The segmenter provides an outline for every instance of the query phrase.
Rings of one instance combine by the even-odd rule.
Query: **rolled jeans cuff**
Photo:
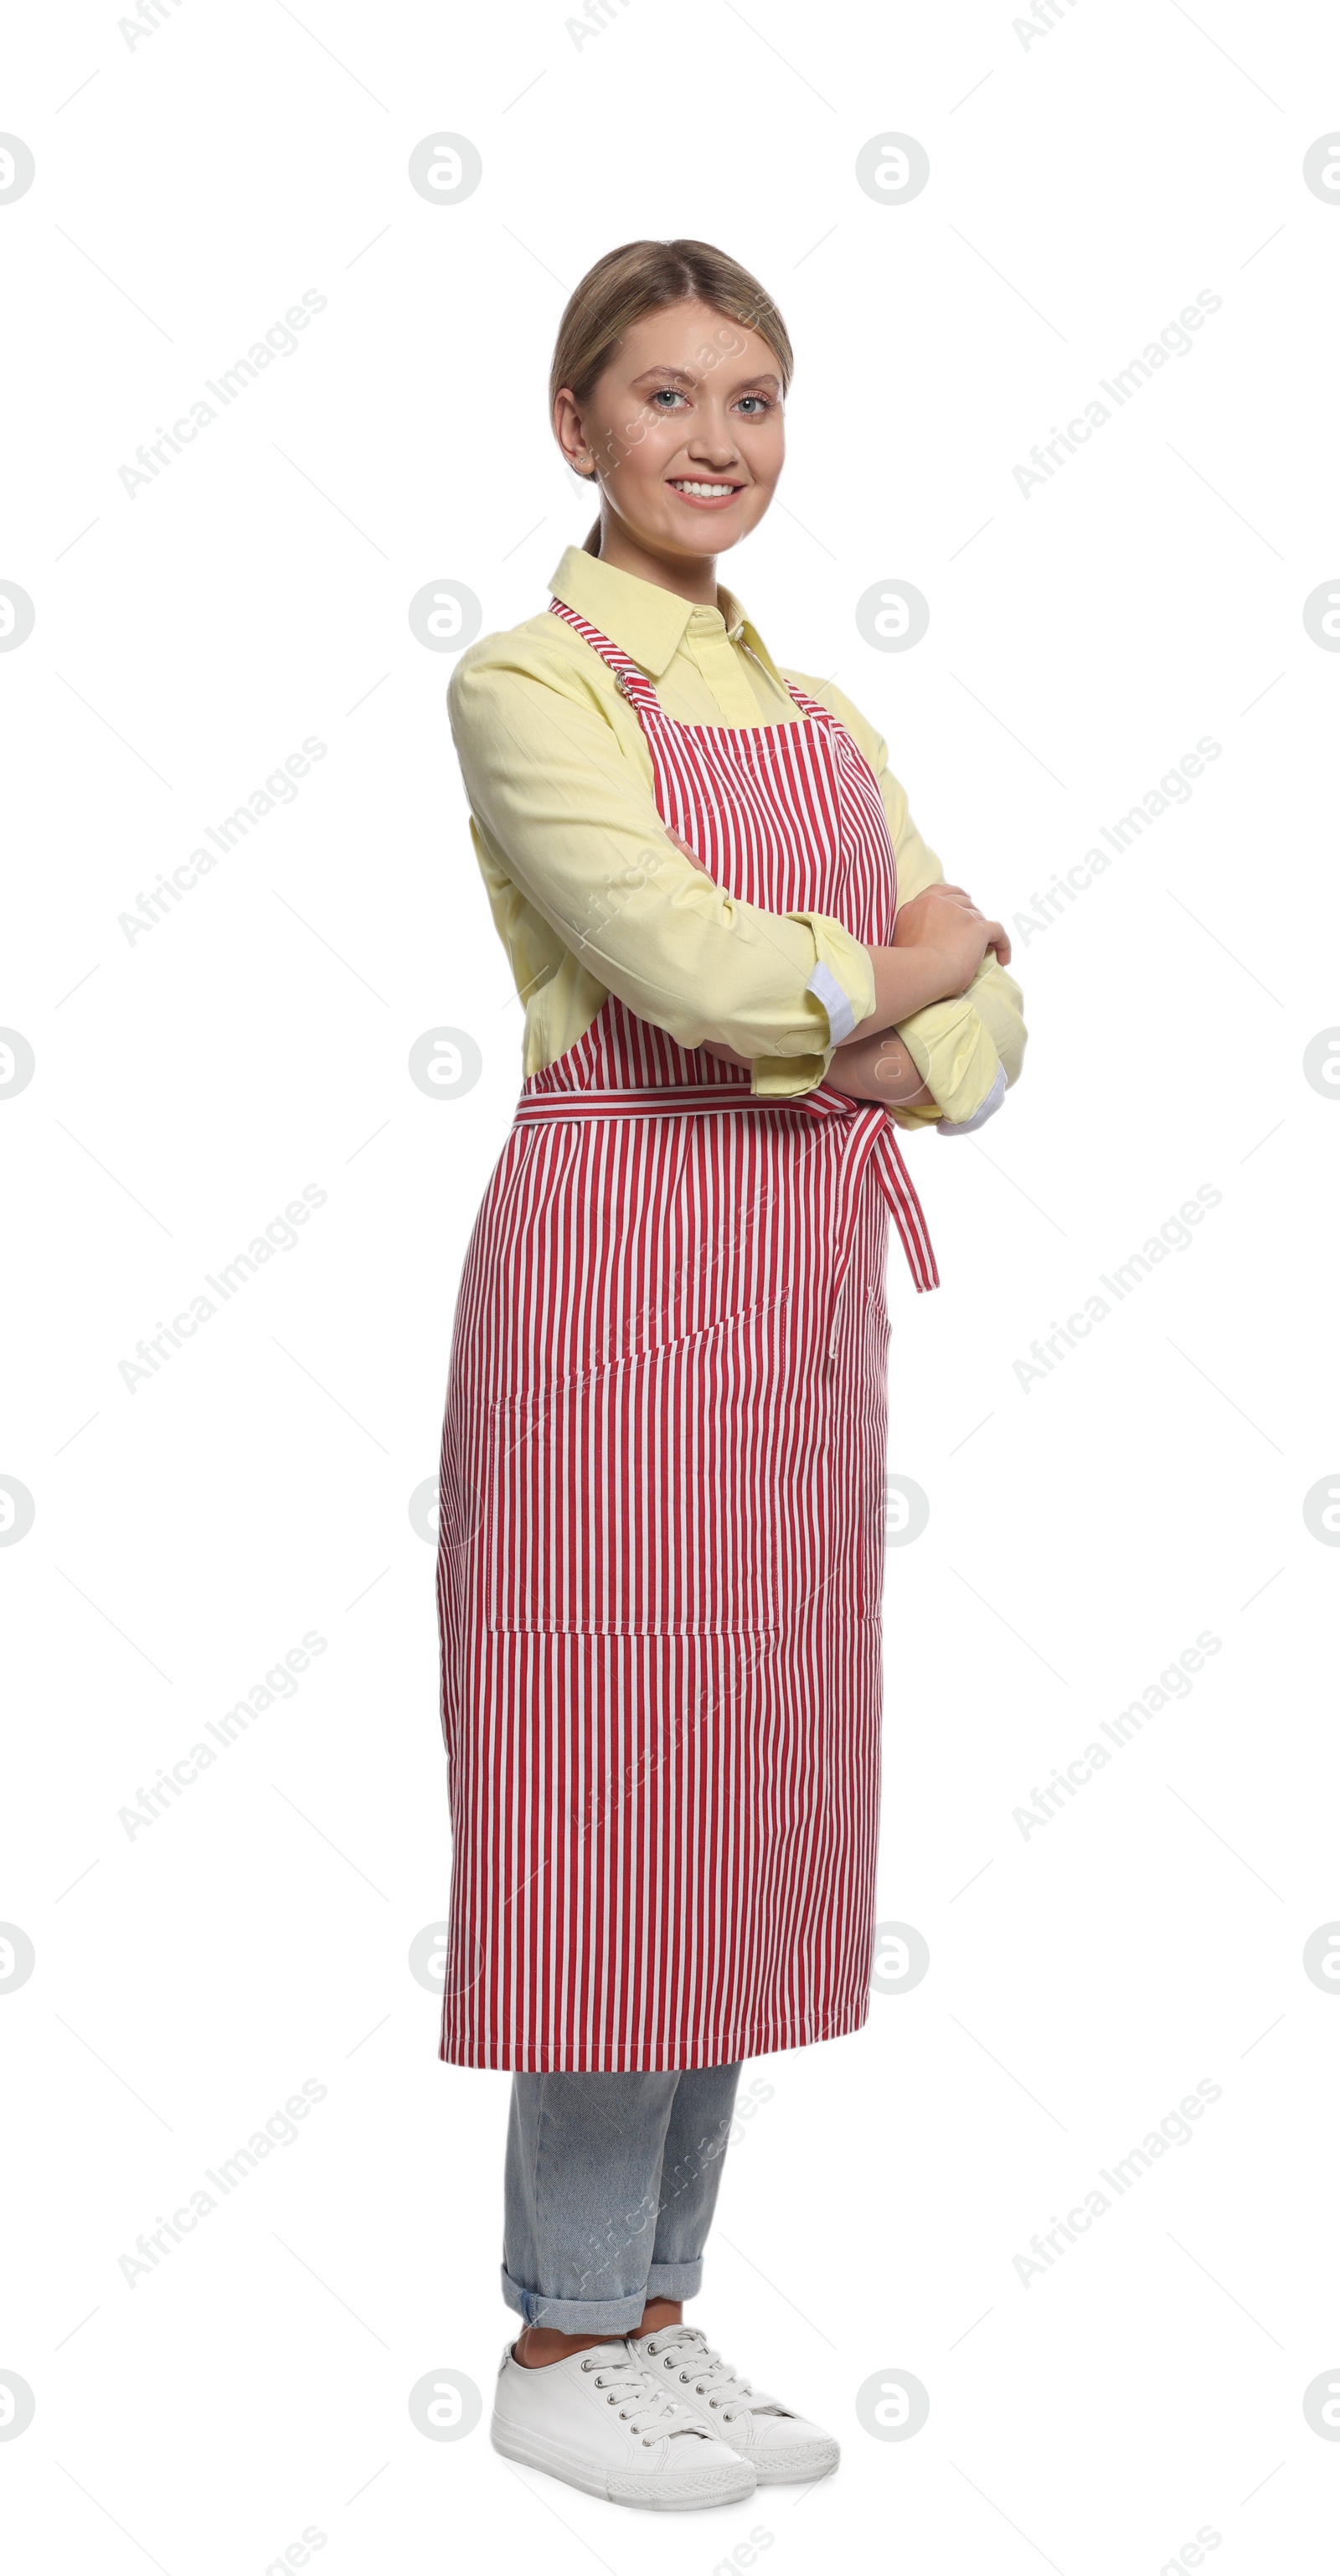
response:
[[[606,2300],[554,2299],[516,2283],[503,2264],[500,2268],[503,2299],[526,2323],[568,2334],[602,2333],[611,2337],[627,2335],[639,2326],[646,2302],[653,2297],[684,2299],[696,2295],[701,2287],[702,2257],[690,2262],[652,2265],[644,2291]]]
[[[657,2297],[673,2300],[682,2300],[698,2295],[702,2283],[703,2257],[694,2260],[676,2263],[653,2263],[649,2272],[645,2296],[649,2300]]]

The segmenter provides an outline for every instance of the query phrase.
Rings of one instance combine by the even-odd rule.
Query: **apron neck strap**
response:
[[[660,702],[651,683],[633,660],[597,629],[557,597],[551,597],[548,605],[551,612],[563,618],[609,666],[624,694],[639,713],[661,713]]]
[[[563,618],[610,667],[621,690],[639,714],[655,714],[668,722],[654,687],[637,664],[598,629],[555,596],[548,602],[549,611]],[[828,708],[788,680],[783,683],[804,716],[831,733],[834,721]],[[766,668],[749,647],[745,648],[762,669]]]

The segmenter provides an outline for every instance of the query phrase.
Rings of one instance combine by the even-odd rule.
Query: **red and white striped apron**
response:
[[[888,1324],[882,1288],[891,1211],[919,1290],[938,1283],[923,1215],[886,1112],[822,1085],[795,1101],[754,1099],[746,1071],[686,1049],[611,996],[566,1054],[528,1080],[468,1246],[457,1304],[442,1446],[438,1606],[454,1856],[440,2057],[461,2065],[544,2071],[696,2068],[830,2038],[862,2025],[868,2012],[880,1774],[880,1609]],[[896,914],[896,868],[877,780],[850,735],[819,703],[791,687],[804,720],[743,729],[672,722],[637,664],[560,601],[550,604],[610,666],[641,721],[652,759],[657,809],[736,899],[776,914],[811,909],[839,919],[861,942],[888,943]]]

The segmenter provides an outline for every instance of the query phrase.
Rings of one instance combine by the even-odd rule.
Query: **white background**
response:
[[[578,44],[562,9],[185,0],[132,47],[107,4],[17,20],[2,120],[35,154],[35,183],[0,215],[9,286],[6,578],[36,603],[32,637],[1,660],[12,872],[2,1019],[35,1049],[34,1079],[3,1106],[11,1390],[1,1467],[35,1496],[34,1526],[0,1561],[16,1657],[2,1914],[35,1944],[34,1973],[3,2000],[11,2257],[0,2364],[34,2391],[34,2422],[0,2451],[22,2569],[260,2576],[312,2525],[330,2574],[450,2563],[720,2569],[866,2565],[1155,2576],[1206,2525],[1223,2575],[1318,2564],[1332,2546],[1340,2449],[1304,2421],[1303,2390],[1340,2366],[1333,2076],[1340,2003],[1303,1973],[1304,1939],[1338,1915],[1332,1550],[1304,1526],[1303,1496],[1340,1466],[1333,1371],[1335,1101],[1304,1080],[1304,1047],[1335,1022],[1333,655],[1304,631],[1303,600],[1336,574],[1336,205],[1304,186],[1303,152],[1340,120],[1340,39],[1318,9],[1081,0],[1025,44],[1008,5],[908,10],[627,6]],[[918,1300],[894,1247],[890,1467],[930,1495],[926,1535],[890,1556],[882,1917],[918,1927],[932,1964],[915,1992],[879,1991],[863,2033],[746,2068],[773,2088],[728,2155],[698,2321],[732,2357],[842,2437],[837,2479],[663,2525],[510,2468],[489,2449],[507,2079],[437,2062],[438,1999],[409,1973],[410,1942],[445,1913],[450,1861],[430,1549],[408,1506],[435,1468],[454,1294],[467,1235],[520,1081],[520,1020],[471,853],[443,704],[451,663],[410,634],[408,601],[434,579],[468,583],[493,630],[533,613],[590,512],[549,439],[544,380],[564,293],[616,241],[685,232],[721,243],[775,292],[798,347],[784,500],[726,573],[780,660],[836,679],[885,733],[925,835],[990,911],[1019,914],[1205,734],[1221,756],[1050,928],[1015,935],[1031,1042],[1021,1083],[981,1138],[910,1145],[945,1285]],[[132,945],[117,920],[310,734],[328,750],[289,802]],[[309,2077],[328,2088],[297,2134],[132,2288],[117,2261]],[[117,1815],[310,1629],[329,1641],[298,1686],[133,1840]],[[299,341],[132,499],[117,472],[310,287],[328,300]],[[310,1182],[328,1195],[299,1236],[132,1394],[117,1367]],[[1105,427],[1025,500],[1012,471],[1205,288],[1222,307]],[[1064,1810],[1025,1839],[1013,1814],[1205,1629],[1221,1651]],[[1193,1237],[1027,1392],[1013,1366],[1204,1183],[1222,1195]],[[1204,2077],[1222,2095],[1081,2240],[1025,2287],[1014,2261]],[[484,178],[468,202],[429,204],[407,182],[411,148],[442,128],[475,142]],[[859,147],[892,128],[925,146],[931,181],[913,203],[875,203],[855,182]],[[861,641],[854,602],[886,577],[925,592],[930,632],[903,655]],[[409,1081],[411,1044],[444,1024],[475,1036],[483,1078],[452,1102]],[[415,2430],[410,2387],[449,2368],[480,2388],[485,2420],[454,2443]],[[856,2390],[892,2370],[923,2381],[931,2414],[905,2443],[860,2428]]]

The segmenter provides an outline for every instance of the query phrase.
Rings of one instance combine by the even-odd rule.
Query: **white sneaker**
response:
[[[841,2454],[837,2440],[751,2383],[725,2363],[698,2328],[679,2323],[628,2340],[630,2350],[647,2358],[662,2385],[754,2468],[758,2484],[810,2481],[832,2472]]]
[[[611,2502],[661,2511],[694,2509],[744,2500],[754,2493],[756,2478],[749,2462],[672,2396],[659,2369],[625,2338],[616,2338],[548,2365],[529,2369],[514,2361],[510,2344],[504,2348],[491,2427],[492,2445],[503,2454]]]

